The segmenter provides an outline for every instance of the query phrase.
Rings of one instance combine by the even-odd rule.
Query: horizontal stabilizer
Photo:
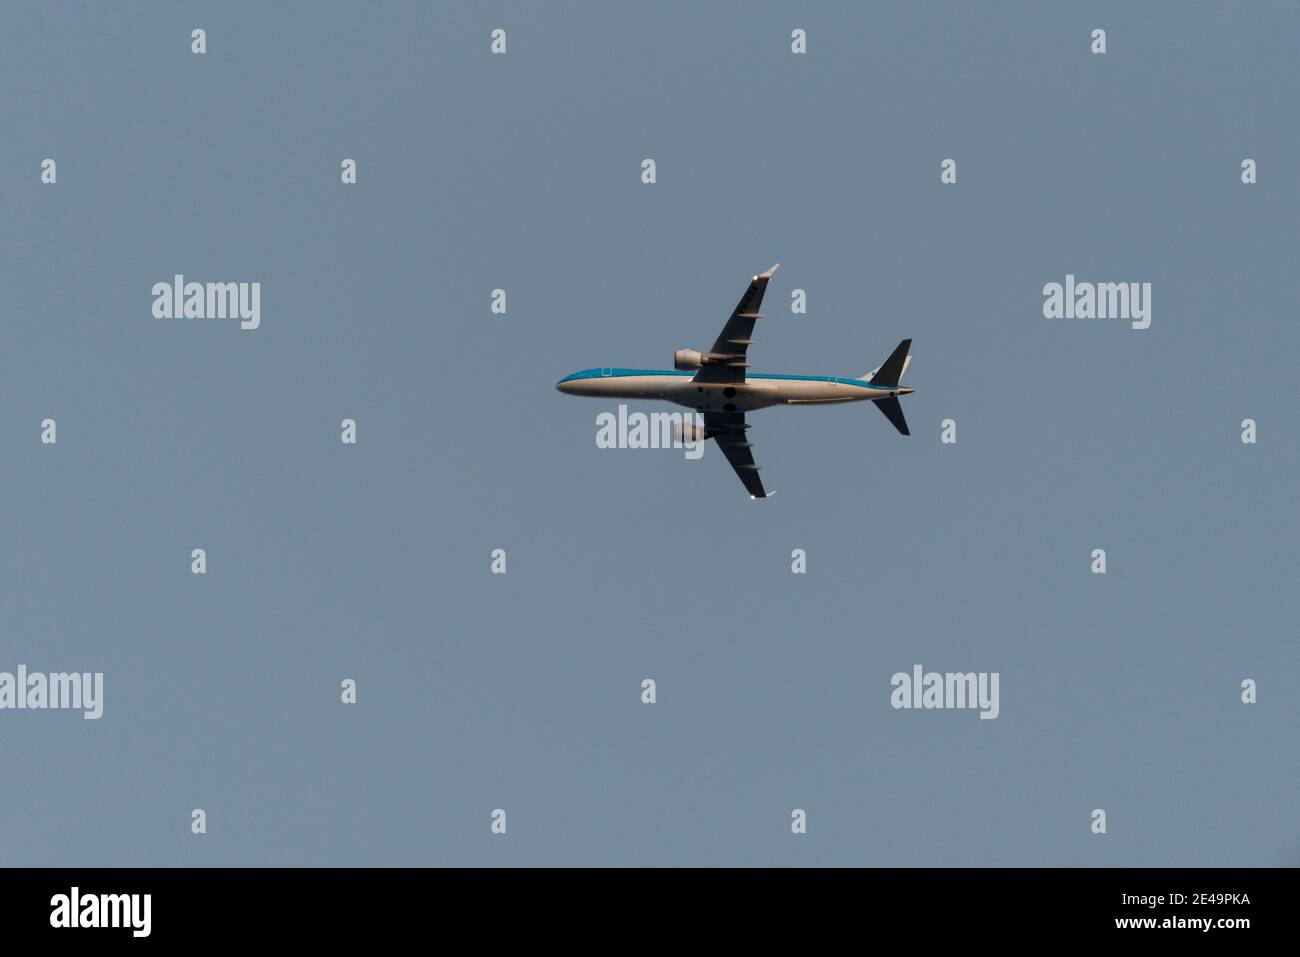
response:
[[[902,435],[911,435],[899,401],[896,397],[891,397],[875,400],[874,403]]]

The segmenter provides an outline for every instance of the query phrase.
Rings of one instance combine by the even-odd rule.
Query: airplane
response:
[[[915,390],[898,385],[910,361],[911,339],[903,339],[882,365],[858,378],[762,373],[748,373],[747,352],[766,288],[780,263],[754,277],[708,353],[685,349],[674,352],[674,370],[633,369],[613,367],[591,368],[572,373],[557,382],[556,387],[561,393],[606,398],[665,400],[703,413],[703,430],[694,425],[677,428],[677,440],[689,442],[714,439],[754,501],[774,495],[763,487],[747,436],[746,413],[778,405],[819,405],[871,400],[902,435],[911,435],[898,398]]]

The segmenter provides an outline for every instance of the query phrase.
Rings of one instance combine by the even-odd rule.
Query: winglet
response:
[[[760,496],[750,495],[751,500],[754,501],[770,498],[776,494],[774,490],[772,491],[768,491],[764,496]]]
[[[775,272],[780,267],[780,262],[772,266],[766,271],[754,277],[756,279],[770,279]]]

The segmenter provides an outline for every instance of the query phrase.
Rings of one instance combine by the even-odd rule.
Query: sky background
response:
[[[0,6],[0,442],[0,671],[104,671],[104,714],[0,711],[0,865],[1296,865],[1299,861],[1296,423],[1299,9],[1293,2],[1108,4],[20,3]],[[780,261],[750,353],[756,371],[861,376],[911,336],[907,439],[866,405],[765,410],[749,419],[770,502],[751,502],[718,452],[598,450],[595,415],[617,404],[560,395],[555,380],[587,366],[671,367],[673,350],[710,345],[752,274]],[[1000,672],[1000,716],[890,708],[890,676],[920,663],[928,670]],[[261,281],[262,328],[151,317],[153,283]],[[1152,325],[1044,319],[1042,286],[1081,280],[1152,283]],[[58,420],[58,445],[38,441],[44,417]],[[358,421],[358,445],[340,444],[342,418]],[[508,811],[508,835],[489,833],[492,809]],[[340,184],[342,159],[358,161],[358,185]],[[207,576],[189,573],[194,547],[207,549]],[[339,703],[342,679],[358,681],[358,704]],[[508,54],[488,52],[495,27],[508,30]],[[43,158],[57,159],[57,185],[39,183]],[[1258,161],[1258,184],[1240,183],[1242,158]],[[1258,681],[1259,704],[1241,704],[1242,679]],[[1094,26],[1109,34],[1104,57],[1088,50]],[[791,289],[807,290],[808,314],[791,314]],[[791,834],[791,809],[807,810],[808,834]],[[1107,810],[1108,834],[1091,834],[1091,809]],[[190,833],[191,809],[207,811],[208,834]],[[807,30],[808,54],[789,52],[793,28]],[[1108,574],[1089,573],[1095,547],[1107,549]],[[959,183],[940,185],[940,161],[952,157]],[[496,287],[507,289],[508,315],[488,311]],[[1258,445],[1239,441],[1245,417],[1258,421]],[[207,54],[189,52],[193,28],[207,29]],[[507,549],[508,574],[489,574],[496,547]],[[658,183],[640,183],[643,158],[657,160]],[[940,444],[943,419],[957,421],[957,445]],[[791,574],[792,549],[807,551],[807,575]],[[658,703],[640,703],[645,677],[657,680]]]

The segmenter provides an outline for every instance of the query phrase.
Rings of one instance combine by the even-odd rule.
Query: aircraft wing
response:
[[[769,497],[763,486],[746,434],[747,427],[743,413],[704,412],[705,430],[715,441],[735,471],[752,498],[764,498]]]
[[[755,320],[761,317],[759,311],[768,282],[780,264],[775,264],[767,271],[754,277],[714,344],[708,356],[716,362],[703,366],[697,373],[693,381],[705,383],[744,383],[747,365],[747,348],[751,341]]]

